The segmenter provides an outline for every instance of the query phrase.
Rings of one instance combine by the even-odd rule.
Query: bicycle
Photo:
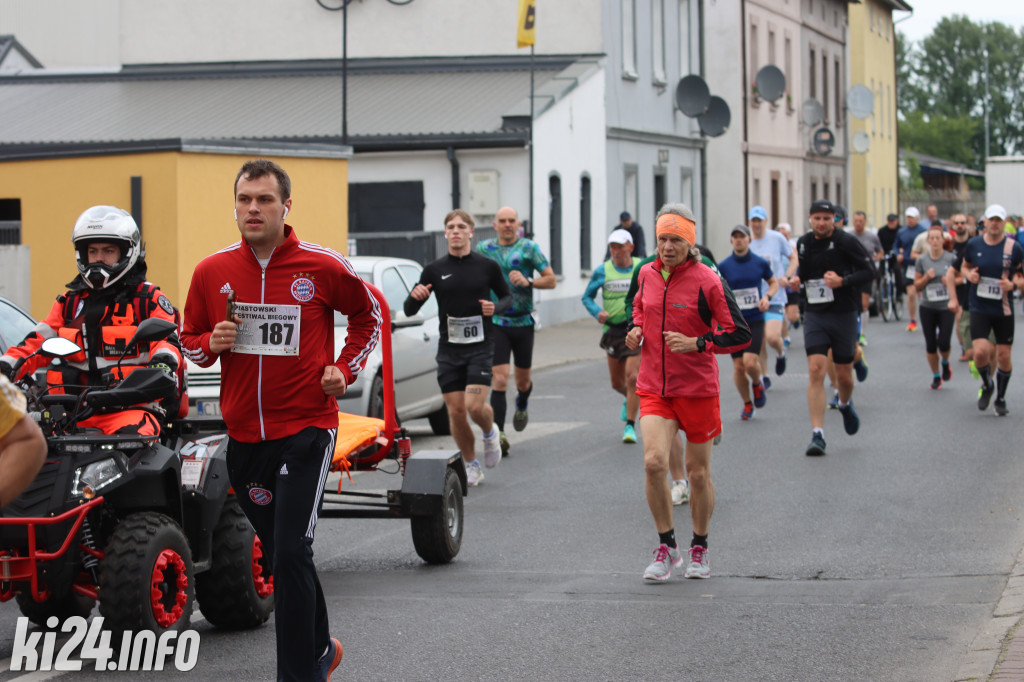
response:
[[[882,272],[880,277],[875,283],[879,311],[884,321],[899,320],[902,315],[902,300],[897,283],[896,272],[893,268],[893,254],[887,254],[881,261]],[[895,267],[899,267],[898,263]]]

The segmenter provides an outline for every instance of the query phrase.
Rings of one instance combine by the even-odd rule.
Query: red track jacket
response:
[[[382,318],[378,303],[344,257],[329,249],[299,240],[290,226],[285,225],[285,242],[274,251],[264,271],[250,246],[243,240],[202,260],[194,272],[185,307],[182,345],[185,356],[199,366],[210,366],[216,359],[209,346],[211,332],[216,323],[225,319],[228,291],[235,290],[237,304],[299,305],[298,355],[251,354],[231,351],[221,354],[221,410],[231,437],[245,443],[289,437],[307,427],[338,428],[338,401],[322,392],[320,383],[324,368],[332,363],[342,371],[349,386],[363,368],[381,333]],[[333,359],[335,309],[349,317],[346,344],[337,359]]]

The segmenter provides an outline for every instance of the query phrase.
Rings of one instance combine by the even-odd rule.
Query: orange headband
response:
[[[678,236],[685,240],[692,246],[696,244],[695,226],[694,222],[678,215],[674,214],[664,214],[657,220],[656,229],[656,235],[666,234],[673,234]]]

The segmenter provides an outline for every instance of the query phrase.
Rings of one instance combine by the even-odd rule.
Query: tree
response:
[[[1018,153],[1024,151],[1024,110],[1014,104],[1022,101],[1024,86],[1020,79],[1024,61],[1024,32],[1019,35],[1010,27],[1000,22],[974,23],[964,15],[953,15],[942,19],[917,48],[907,44],[904,35],[897,38],[897,66],[900,83],[898,102],[901,109],[900,136],[910,135],[923,143],[937,145],[920,151],[960,161],[980,168],[985,157],[983,124],[985,109],[985,53],[987,49],[990,99],[990,155]],[[951,139],[970,148],[970,161],[938,151],[951,149],[947,135],[959,135]],[[935,132],[927,133],[922,128],[935,127]],[[972,130],[967,121],[974,121],[977,127]]]

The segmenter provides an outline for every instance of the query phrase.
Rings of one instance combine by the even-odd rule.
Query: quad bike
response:
[[[227,629],[255,628],[267,620],[274,609],[272,567],[260,541],[238,505],[228,480],[226,458],[228,440],[223,420],[198,418],[170,421],[159,435],[95,433],[78,425],[90,415],[150,404],[174,391],[174,379],[159,368],[138,368],[110,387],[79,387],[79,394],[51,393],[34,387],[30,377],[20,381],[49,445],[42,471],[20,497],[3,509],[0,519],[0,602],[15,598],[23,614],[40,627],[51,617],[88,616],[97,600],[106,628],[115,632],[183,630],[188,628],[195,601],[210,624]],[[333,471],[374,471],[384,462],[394,462],[403,479],[400,489],[340,493],[326,493],[321,516],[410,518],[415,551],[428,563],[449,563],[461,548],[466,471],[458,451],[411,452],[411,444],[395,418],[390,334],[382,334],[385,420],[340,414],[339,440],[332,466]],[[127,347],[168,337],[176,328],[173,323],[153,318],[142,321]],[[47,339],[38,352],[59,361],[82,350],[64,338]],[[367,285],[379,302],[384,319],[391,319],[385,297],[373,285]]]
[[[54,394],[35,389],[30,378],[19,381],[49,445],[42,471],[20,497],[3,509],[0,525],[0,602],[15,598],[23,614],[40,627],[51,617],[88,616],[97,600],[107,628],[115,632],[183,630],[188,627],[196,600],[208,622],[223,628],[254,628],[267,620],[273,610],[272,579],[259,542],[230,491],[226,465],[226,433],[203,434],[202,423],[186,420],[170,422],[160,435],[106,434],[79,426],[88,416],[151,403],[175,391],[174,379],[160,368],[137,368],[111,387],[79,387],[79,394]],[[128,346],[168,337],[177,327],[166,320],[148,319],[140,323]],[[77,345],[63,338],[46,339],[38,353],[58,359],[81,351]]]

